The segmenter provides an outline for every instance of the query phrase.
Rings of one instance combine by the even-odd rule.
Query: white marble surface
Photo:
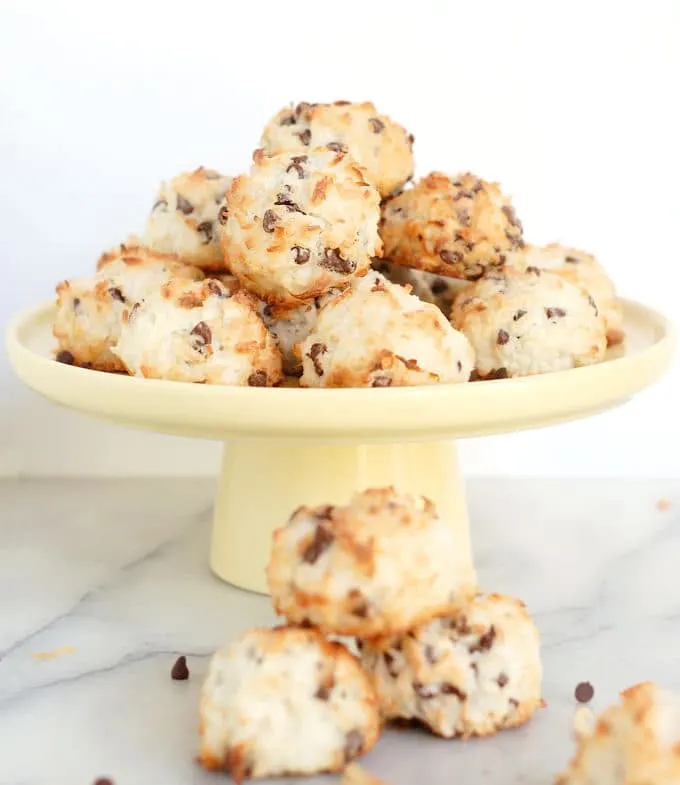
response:
[[[213,577],[206,567],[212,483],[204,481],[163,480],[0,481],[0,785],[89,785],[97,776],[110,775],[118,785],[216,783],[221,776],[202,773],[192,761],[197,742],[196,699],[210,652],[240,629],[274,621],[266,599],[230,588]],[[543,635],[547,708],[527,727],[475,742],[442,741],[419,732],[390,731],[365,760],[365,767],[395,785],[535,785],[548,782],[569,757],[575,683],[586,678],[597,688],[593,708],[603,707],[622,688],[645,678],[680,688],[680,481],[500,481],[479,480],[468,484],[478,573],[485,588],[517,594],[528,602]],[[177,654],[187,654],[192,676],[188,682],[173,682],[168,674]],[[47,660],[34,655],[61,650],[61,655]],[[656,507],[662,497],[672,503],[666,511]]]

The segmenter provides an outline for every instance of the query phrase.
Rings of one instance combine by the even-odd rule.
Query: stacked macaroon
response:
[[[236,779],[338,770],[374,745],[384,720],[404,719],[419,722],[443,738],[482,736],[527,722],[542,703],[539,635],[522,602],[496,594],[480,595],[469,557],[457,549],[453,524],[441,518],[429,500],[385,488],[360,492],[345,506],[300,507],[275,534],[267,575],[274,606],[288,626],[250,632],[215,655],[201,697],[202,742],[199,758],[208,768],[229,770]],[[341,643],[330,643],[326,637],[355,639],[360,653],[356,659]]]
[[[559,246],[529,247],[524,244],[522,226],[511,203],[498,186],[467,173],[453,177],[434,172],[409,188],[414,169],[413,136],[369,103],[336,102],[331,104],[302,103],[279,111],[265,127],[249,173],[233,178],[203,166],[160,185],[144,233],[101,257],[96,274],[59,284],[54,333],[58,341],[57,360],[87,368],[186,382],[273,387],[287,375],[298,377],[302,387],[377,387],[460,382],[560,370],[601,361],[607,344],[623,340],[621,309],[610,279],[591,255]]]

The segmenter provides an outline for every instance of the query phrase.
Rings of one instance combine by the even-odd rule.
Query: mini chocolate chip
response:
[[[469,647],[469,653],[484,652],[490,650],[493,645],[496,635],[495,625],[491,625],[488,631],[481,636],[476,644]]]
[[[229,296],[228,292],[220,283],[220,282],[214,279],[209,279],[207,282],[208,289],[212,294],[221,298],[225,298]]]
[[[180,210],[183,214],[188,215],[194,211],[194,207],[191,202],[184,197],[179,194],[177,196],[177,209]]]
[[[171,670],[171,678],[174,680],[186,680],[189,678],[190,672],[187,665],[186,658],[183,654],[177,658]]]
[[[339,153],[347,153],[347,148],[339,142],[330,142],[325,146],[330,150]]]
[[[559,307],[551,308],[550,307],[545,309],[545,314],[548,319],[561,318],[566,316],[567,311]]]
[[[457,362],[457,369],[460,373],[462,370],[462,363],[459,359]]]
[[[259,387],[267,387],[267,375],[266,371],[260,369],[251,373],[247,380],[248,386]]]
[[[450,264],[460,262],[463,260],[463,255],[460,251],[452,250],[445,250],[440,251],[439,255],[443,262],[450,263]]]
[[[397,677],[399,673],[399,669],[396,664],[396,659],[393,654],[387,651],[383,653],[383,657],[388,674],[393,678]]]
[[[414,144],[415,138],[413,134],[409,134],[407,138],[408,143],[411,147]]]
[[[507,331],[503,329],[499,329],[497,336],[497,340],[496,341],[498,345],[504,345],[508,343],[510,337]]]
[[[167,210],[168,204],[167,200],[163,199],[158,199],[153,206],[152,211],[155,211],[157,208],[162,207]]]
[[[296,124],[297,119],[295,114],[291,114],[285,116],[281,119],[279,124],[282,126],[287,126]]]
[[[298,212],[306,216],[306,214],[290,197],[287,193],[279,193],[276,200],[273,204],[280,206],[286,206],[289,212]]]
[[[75,311],[79,308],[81,300],[77,297],[75,297],[72,302],[72,306]]]
[[[57,353],[56,357],[56,361],[64,364],[73,365],[75,361],[75,357],[70,351],[66,350],[62,350]]]
[[[478,664],[474,662],[473,661],[470,665],[470,668],[477,677],[478,675]]]
[[[517,248],[524,249],[526,244],[521,236],[517,238],[516,239],[515,244]]]
[[[107,290],[112,299],[116,300],[122,303],[125,303],[125,298],[120,288],[116,287],[111,287]]]
[[[448,683],[443,683],[441,686],[441,690],[442,694],[454,695],[461,701],[465,701],[467,698],[467,694],[455,685]]]
[[[300,139],[301,143],[305,145],[309,145],[311,138],[311,131],[308,129],[306,129],[301,132],[297,133],[298,138]]]
[[[466,268],[466,276],[468,280],[473,281],[479,280],[484,274],[485,270],[482,265],[476,264]]]
[[[507,684],[509,680],[508,675],[503,672],[501,672],[497,678],[496,680],[499,687],[500,689],[504,688]]]
[[[513,207],[509,205],[504,205],[501,209],[504,214],[508,220],[513,226],[517,226],[517,220],[515,212]]]
[[[448,286],[447,282],[442,278],[436,278],[432,283],[430,287],[432,294],[436,295],[444,293],[447,290]]]
[[[314,343],[310,348],[310,350],[307,355],[312,361],[315,371],[318,376],[324,376],[324,370],[319,358],[327,352],[327,346],[322,343]]]
[[[226,224],[229,214],[227,205],[223,205],[220,209],[218,213],[218,220],[221,225]]]
[[[315,517],[319,520],[330,520],[332,519],[335,508],[333,505],[325,505],[318,508],[315,512]]]
[[[348,762],[360,755],[363,749],[364,741],[363,736],[359,730],[352,730],[346,734],[345,738],[344,753],[345,761]]]
[[[291,164],[287,167],[286,172],[290,172],[291,170],[295,170],[297,174],[299,179],[303,179],[305,177],[305,173],[302,164],[307,162],[309,156],[305,155],[301,155],[297,156],[293,156],[291,159]]]
[[[595,311],[596,316],[600,315],[599,314],[599,311],[595,301],[592,296],[592,295],[588,294],[588,299],[589,303]]]
[[[342,258],[339,248],[325,248],[324,253],[319,263],[320,266],[333,272],[347,275],[355,272],[357,266],[355,261]]]
[[[565,262],[573,264],[579,264],[580,260],[576,257],[570,255],[566,255],[568,256],[565,256]]]
[[[371,126],[374,133],[380,133],[384,130],[385,126],[384,122],[377,118],[369,118],[369,123]]]
[[[418,682],[414,682],[413,685],[414,690],[419,697],[426,700],[434,698],[440,693],[440,688],[436,685],[429,685]]]
[[[471,217],[469,211],[465,208],[460,208],[457,212],[458,222],[465,227],[469,227],[471,223]]]
[[[212,342],[212,333],[210,328],[204,321],[200,321],[190,332],[190,334],[196,336],[198,348],[201,349]]]
[[[264,231],[268,233],[273,233],[276,225],[279,219],[275,212],[271,210],[267,210],[264,214],[262,225]]]
[[[519,701],[513,698],[509,698],[508,703],[514,708],[512,709],[517,709],[519,706]]]
[[[474,192],[467,189],[461,188],[461,190],[453,197],[453,201],[458,201],[463,198],[474,198]]]
[[[293,246],[292,250],[294,262],[299,265],[303,264],[309,261],[310,255],[310,249],[300,246]]]
[[[531,273],[535,275],[540,277],[541,275],[541,271],[538,267],[534,266],[529,266],[525,269],[527,273]]]
[[[525,315],[526,315],[527,311],[524,309],[518,309],[513,316],[513,321],[517,321]]]
[[[139,302],[134,303],[134,304],[130,310],[128,317],[128,323],[130,323],[138,310],[140,307],[140,302]]]
[[[196,227],[197,232],[204,235],[204,244],[208,244],[212,242],[214,238],[213,225],[212,221],[204,221]]]
[[[435,648],[431,644],[427,644],[424,648],[424,651],[423,651],[425,658],[429,664],[434,665],[438,660]]]
[[[580,703],[588,703],[594,697],[594,689],[591,683],[587,682],[580,682],[575,689],[575,698]]]
[[[315,698],[326,703],[329,699],[332,688],[324,685],[321,685],[318,689],[315,694]]]
[[[301,556],[303,561],[309,564],[314,564],[318,559],[330,546],[335,539],[335,535],[326,525],[318,524],[315,529],[314,536],[310,544],[304,550]]]
[[[375,376],[372,382],[371,386],[375,388],[380,387],[388,387],[392,385],[392,378],[385,375]]]
[[[474,194],[475,194],[483,190],[483,183],[478,178],[471,189]]]

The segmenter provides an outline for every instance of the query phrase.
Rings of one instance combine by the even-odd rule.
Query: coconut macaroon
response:
[[[182,260],[208,271],[219,271],[226,267],[220,245],[217,218],[232,179],[212,169],[200,167],[194,171],[183,173],[169,181],[162,183],[147,222],[144,240],[149,246],[157,250],[176,254]]]
[[[412,149],[413,136],[385,115],[379,114],[372,102],[354,103],[340,101],[330,104],[301,103],[279,111],[265,127],[260,145],[269,152],[295,151],[305,153],[315,147],[332,146],[336,149],[348,152],[366,171],[367,180],[376,186],[381,195],[385,197],[399,188],[412,176],[414,165]]]
[[[623,692],[619,703],[609,708],[601,714],[590,731],[586,730],[577,734],[577,751],[567,770],[556,778],[556,785],[627,785],[647,783],[655,785],[676,785],[680,780],[680,696],[664,690],[655,683],[647,682],[633,686]]]
[[[181,279],[172,279],[132,308],[122,328],[118,342],[112,350],[131,374],[148,378],[227,385],[272,386],[282,381],[281,355],[274,339],[267,330],[257,311],[257,302],[243,290],[232,295],[224,285],[214,278],[191,283]]]
[[[244,779],[341,771],[347,763],[371,749],[379,737],[380,719],[376,696],[368,678],[355,658],[341,644],[328,642],[318,631],[295,628],[254,629],[214,654],[201,694],[200,707],[201,742],[199,760],[207,769],[227,771],[238,784]]]
[[[62,362],[108,372],[125,372],[125,367],[111,349],[119,338],[121,327],[134,304],[143,300],[172,277],[190,279],[202,279],[203,273],[194,267],[180,263],[176,256],[155,252],[131,240],[103,254],[100,258],[94,275],[65,280],[57,286],[57,308],[52,331],[58,342],[57,358]]]
[[[467,339],[453,328],[438,308],[417,298],[405,288],[390,282],[378,272],[371,272],[340,295],[330,298],[319,312],[316,325],[300,347],[303,370],[300,384],[307,387],[380,387],[445,383],[453,384],[468,381],[474,364],[473,352]]]
[[[553,243],[545,246],[526,246],[523,250],[508,255],[506,264],[517,269],[525,269],[531,266],[554,273],[579,286],[591,295],[604,319],[607,330],[608,345],[620,344],[624,339],[622,306],[617,297],[614,283],[596,258],[587,252]]]
[[[499,594],[479,595],[456,613],[434,619],[409,631],[406,635],[376,639],[362,642],[362,657],[365,668],[371,673],[385,719],[416,720],[424,724],[436,734],[447,738],[491,735],[499,730],[526,723],[542,704],[541,693],[542,672],[539,634],[522,602]]]
[[[508,252],[523,247],[522,226],[516,215],[509,198],[503,194],[497,184],[485,181],[469,173],[451,177],[435,171],[383,204],[380,232],[384,245],[384,256],[392,262],[447,277],[475,280],[481,277],[487,268],[502,265]]]
[[[275,531],[270,561],[267,570],[268,583],[276,611],[292,623],[313,625],[328,633],[364,637],[403,632],[438,613],[445,613],[475,593],[475,573],[468,556],[457,546],[452,522],[440,518],[432,502],[422,497],[398,493],[391,487],[360,492],[345,506],[300,507],[286,525]]]
[[[288,153],[268,156],[261,150],[256,151],[250,174],[236,178],[227,196],[228,211],[223,214],[222,245],[231,270],[246,288],[271,305],[294,307],[322,295],[333,287],[346,287],[355,276],[364,275],[369,268],[371,256],[379,255],[381,248],[377,227],[379,216],[379,196],[375,188],[366,182],[363,170],[346,154],[320,147],[300,155]]]
[[[465,334],[474,348],[477,374],[481,377],[521,376],[565,370],[599,362],[604,358],[607,343],[605,323],[592,298],[580,288],[558,276],[534,267],[523,271],[510,270],[494,271],[459,294],[455,301],[451,316],[454,327]]]

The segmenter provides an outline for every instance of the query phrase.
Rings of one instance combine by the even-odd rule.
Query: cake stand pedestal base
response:
[[[269,557],[273,530],[286,522],[299,505],[346,504],[355,492],[368,488],[392,485],[399,491],[425,495],[435,503],[440,515],[455,528],[458,549],[472,559],[464,485],[459,470],[455,443],[450,441],[374,444],[327,444],[248,439],[226,442],[215,507],[210,558],[211,568],[218,577],[238,587],[260,593],[267,593],[265,570]]]

